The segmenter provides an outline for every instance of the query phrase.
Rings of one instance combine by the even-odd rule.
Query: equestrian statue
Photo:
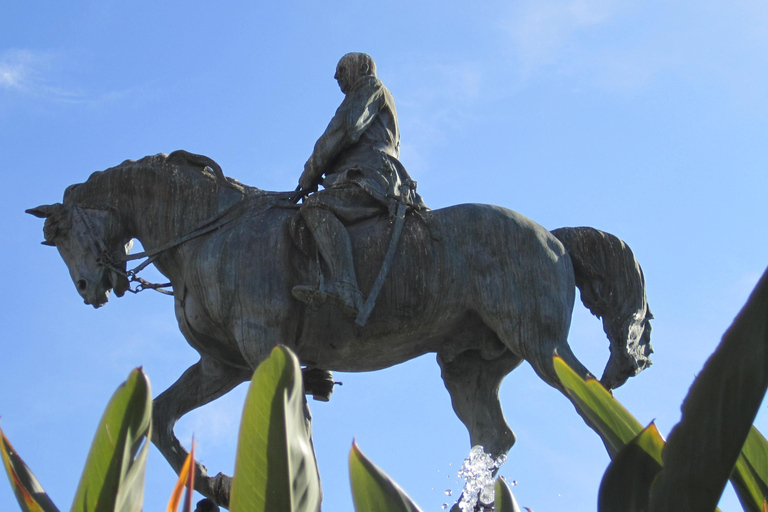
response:
[[[582,377],[592,376],[570,349],[567,339],[577,286],[585,306],[602,320],[611,351],[600,382],[611,390],[650,365],[650,318],[642,269],[627,245],[613,235],[588,227],[549,230],[510,209],[482,204],[463,204],[436,210],[428,210],[399,159],[399,131],[393,97],[377,77],[374,61],[365,54],[346,54],[339,62],[335,76],[345,97],[307,162],[295,192],[267,192],[228,178],[213,159],[183,151],[149,156],[94,173],[84,183],[68,186],[62,202],[26,210],[44,219],[44,244],[56,246],[83,301],[97,308],[105,304],[112,289],[119,298],[138,280],[140,288],[159,288],[136,275],[151,262],[169,280],[179,329],[201,358],[153,401],[153,442],[178,473],[187,454],[173,432],[176,421],[190,411],[220,397],[247,379],[278,343],[293,349],[304,367],[306,392],[328,400],[331,371],[374,371],[434,352],[455,411],[470,433],[470,446],[482,445],[493,457],[508,453],[516,439],[502,413],[498,392],[502,379],[525,360],[543,380],[568,396],[555,373],[552,355],[556,352]],[[231,478],[220,473],[212,477],[198,464],[195,489],[224,507],[228,504]],[[132,239],[138,239],[147,251],[130,255]],[[129,269],[128,262],[143,259],[138,266]]]

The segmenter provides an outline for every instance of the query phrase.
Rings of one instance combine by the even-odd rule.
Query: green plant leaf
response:
[[[582,413],[588,418],[597,429],[605,444],[612,459],[624,446],[635,438],[644,429],[639,421],[632,415],[595,379],[584,380],[575,372],[558,356],[554,356],[554,366],[557,374],[566,390]]]
[[[143,503],[146,468],[147,459],[151,442],[151,422],[150,427],[147,432],[140,449],[138,453],[129,466],[119,485],[115,508],[115,512],[141,512]],[[132,453],[131,449],[126,443],[125,448],[124,461],[130,461]]]
[[[610,463],[603,477],[598,494],[598,512],[639,512],[647,509],[650,488],[655,478],[662,466],[662,459],[661,455],[664,441],[653,422],[621,450],[617,454]]]
[[[503,477],[498,477],[495,483],[495,499],[494,508],[495,512],[522,512],[512,493],[511,490]]]
[[[753,426],[742,449],[731,477],[731,481],[743,508],[749,512],[763,512],[763,504],[768,497],[768,442],[760,432]]]
[[[663,453],[664,466],[651,491],[649,512],[681,512],[714,510],[722,492],[745,444],[753,422],[768,387],[768,271],[766,271],[747,302],[694,382],[682,406],[682,420],[672,429]]]
[[[230,512],[315,512],[320,508],[321,494],[319,477],[304,412],[305,403],[299,363],[296,357],[287,347],[277,346],[265,361],[261,363],[254,373],[247,396],[240,428],[238,447],[230,498]]]
[[[419,508],[401,488],[379,468],[368,459],[360,450],[354,441],[349,456],[350,480],[355,508],[356,512],[421,512]]]
[[[0,451],[5,469],[18,502],[23,512],[59,512],[41,486],[32,472],[16,452],[0,428]]]
[[[135,369],[113,395],[99,423],[72,506],[71,512],[140,512],[143,500],[144,476],[151,426],[151,388],[147,378],[140,369]]]

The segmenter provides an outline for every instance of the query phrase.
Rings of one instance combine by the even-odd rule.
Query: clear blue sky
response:
[[[679,419],[679,407],[688,387],[768,263],[768,174],[768,6],[762,1],[517,0],[479,2],[275,2],[46,2],[6,0],[0,20],[0,157],[4,201],[0,204],[2,361],[0,403],[3,428],[61,509],[68,509],[99,416],[111,393],[133,367],[143,365],[157,395],[198,359],[177,331],[171,299],[149,292],[112,301],[99,311],[83,305],[55,249],[40,246],[42,224],[23,209],[60,200],[65,187],[129,158],[182,149],[212,156],[231,177],[268,190],[292,190],[314,143],[343,97],[332,78],[337,60],[348,51],[364,51],[376,58],[379,74],[397,101],[402,139],[401,157],[432,209],[464,202],[495,203],[523,213],[548,228],[588,225],[616,234],[631,246],[645,271],[654,322],[655,365],[615,393],[644,424],[654,420],[665,435]],[[336,374],[344,383],[328,404],[313,402],[316,444],[329,512],[352,510],[345,459],[353,439],[427,511],[439,510],[448,488],[457,496],[456,471],[470,448],[465,430],[452,411],[432,355],[398,367],[372,374]],[[513,489],[520,503],[537,511],[594,512],[599,481],[609,460],[601,444],[559,393],[544,385],[525,364],[508,377],[501,391],[505,413],[519,439],[501,473],[519,484]],[[241,389],[181,421],[176,431],[186,445],[195,433],[201,458],[212,473],[232,470],[238,419],[245,390]],[[578,303],[570,338],[577,355],[594,372],[600,372],[609,354],[600,324]],[[175,475],[154,448],[150,455],[145,510],[160,510],[166,505]],[[0,482],[0,508],[11,511],[16,506],[8,485]],[[732,493],[721,503],[724,511],[740,509]],[[768,415],[760,414],[757,427],[768,432]]]

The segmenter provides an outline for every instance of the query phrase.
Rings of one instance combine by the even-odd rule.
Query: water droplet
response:
[[[442,508],[443,510],[447,509],[449,505],[447,503],[443,503]]]
[[[473,512],[479,501],[483,505],[493,504],[495,498],[493,474],[497,471],[506,460],[506,456],[501,456],[494,460],[490,455],[485,453],[482,446],[474,446],[468,458],[464,460],[458,475],[466,481],[458,505],[462,512]]]
[[[492,484],[483,488],[480,493],[479,500],[481,504],[486,505],[490,505],[494,503],[495,499],[495,488],[493,484]]]
[[[450,489],[448,489],[444,491],[445,495],[450,496],[452,495],[452,490]]]

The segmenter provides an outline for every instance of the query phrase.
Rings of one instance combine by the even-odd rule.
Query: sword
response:
[[[355,323],[361,327],[365,325],[370,315],[375,304],[376,299],[382,287],[392,262],[401,235],[402,229],[404,223],[407,206],[399,202],[396,210],[394,227],[388,248],[378,275],[363,306],[360,310],[356,318]]]

